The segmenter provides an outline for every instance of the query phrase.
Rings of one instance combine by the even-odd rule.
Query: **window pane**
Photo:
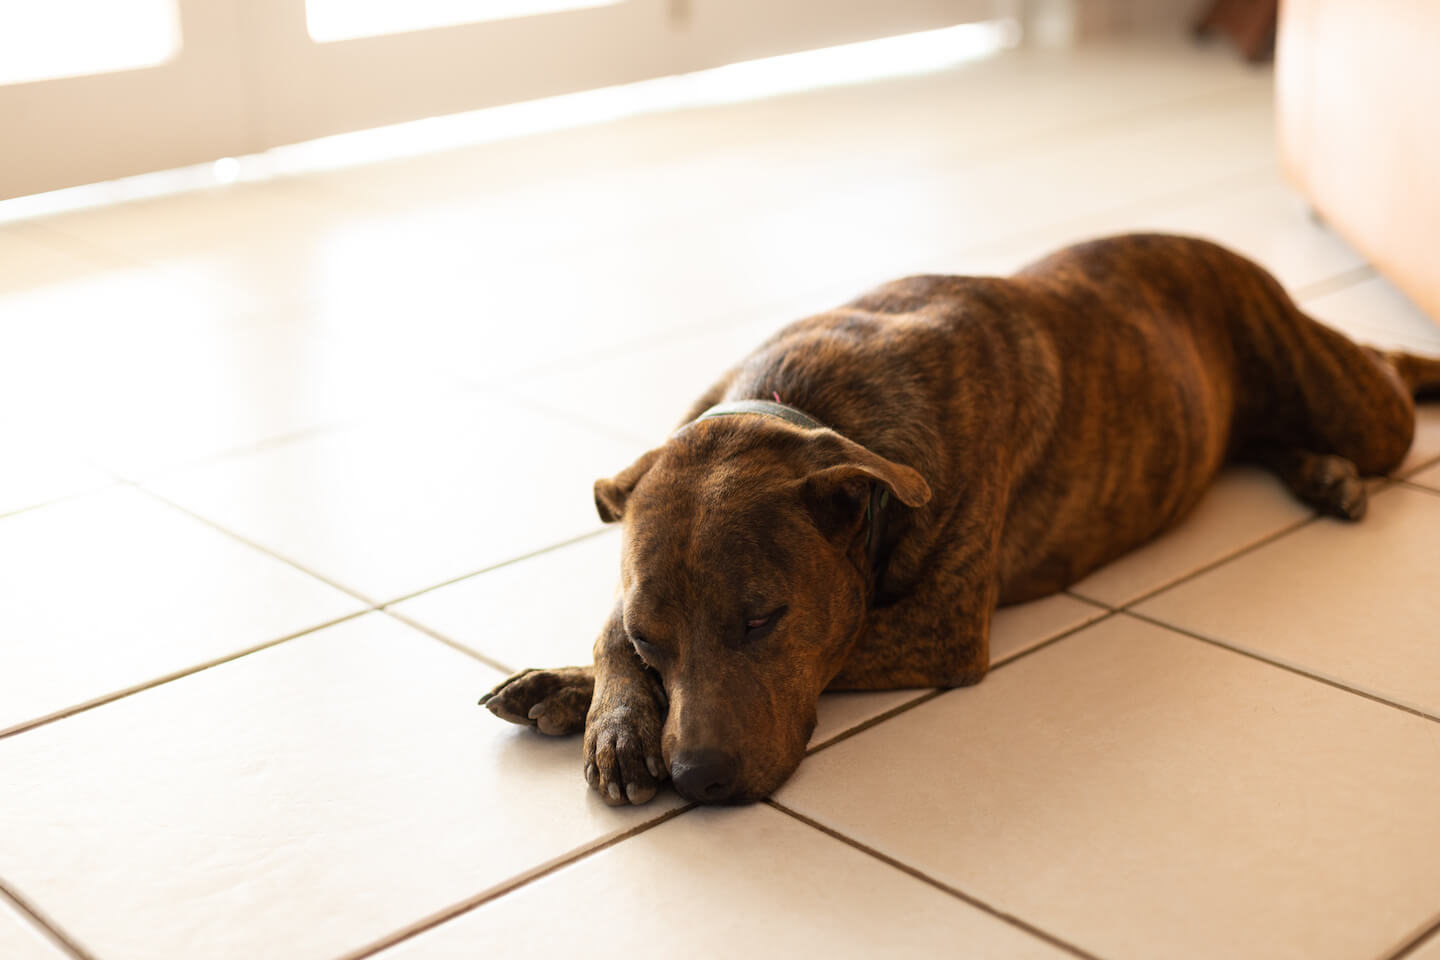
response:
[[[171,58],[180,49],[180,26],[175,0],[0,0],[0,84],[5,84],[118,71],[157,65]]]
[[[316,42],[329,42],[490,20],[506,19],[615,4],[621,0],[306,0],[308,33]]]

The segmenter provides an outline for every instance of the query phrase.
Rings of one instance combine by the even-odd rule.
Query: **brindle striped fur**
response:
[[[1227,459],[1268,464],[1301,498],[1323,512],[1358,520],[1365,507],[1360,476],[1386,473],[1400,462],[1412,441],[1415,392],[1440,388],[1440,361],[1362,348],[1304,315],[1264,269],[1214,244],[1171,236],[1137,235],[1094,241],[1062,250],[1009,278],[913,277],[888,284],[841,308],[797,322],[763,344],[696,402],[685,423],[719,400],[779,397],[834,429],[812,431],[766,416],[725,417],[692,424],[595,491],[602,518],[625,521],[621,587],[615,608],[596,643],[594,668],[527,672],[508,680],[483,700],[498,716],[557,734],[585,729],[586,777],[610,803],[644,802],[668,773],[695,799],[751,801],[777,788],[801,760],[821,690],[951,686],[977,683],[988,669],[988,628],[993,608],[1055,592],[1176,523],[1195,505]],[[864,547],[864,507],[875,482],[891,489],[876,563]],[[745,621],[785,608],[761,638],[746,632]]]

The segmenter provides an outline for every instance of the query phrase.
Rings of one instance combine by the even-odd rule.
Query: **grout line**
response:
[[[803,756],[808,757],[841,742],[938,697],[947,692],[951,688],[937,688],[920,693],[916,697],[840,732],[819,744],[807,748]]]
[[[598,853],[654,828],[696,808],[699,804],[692,802],[676,808],[606,840],[555,861],[530,872],[509,879],[485,892],[459,902],[369,944],[344,954],[339,960],[362,960],[441,925],[475,909],[568,867],[572,866]]]
[[[368,607],[296,632],[249,647],[127,687],[28,721],[0,730],[1,740],[77,715],[131,696],[242,658],[278,645],[371,613],[373,609]]]
[[[41,910],[16,893],[2,881],[0,881],[0,903],[8,903],[18,912],[32,921],[47,938],[79,960],[97,960],[92,953],[82,947]]]
[[[601,536],[610,532],[611,527],[602,527],[568,539],[550,544],[477,570],[449,579],[378,604],[377,608],[384,609],[416,598],[426,594],[496,570]]]
[[[1113,605],[1097,598],[1093,598],[1066,590],[1067,595],[1099,605],[1113,611],[1127,611],[1132,607],[1233,561],[1287,536],[1321,519],[1320,514],[1313,514],[1279,529],[1256,541],[1193,570],[1175,579],[1153,588],[1118,606]]]
[[[117,476],[109,482],[78,490],[47,500],[31,504],[0,514],[0,520],[4,520],[44,508],[66,503],[84,497],[109,491],[128,486],[134,486],[127,480]]]
[[[458,642],[436,630],[387,607],[381,607],[378,611],[438,641],[460,653],[464,654],[508,676],[516,673],[517,669],[502,663],[477,650],[473,649]]]
[[[1440,716],[1386,698],[1286,663],[1216,638],[1210,637],[1159,619],[1131,610],[1121,610],[1117,613],[1203,642],[1302,677],[1435,723],[1440,723]]]
[[[1440,463],[1440,454],[1427,458],[1407,470],[1403,475],[1393,476],[1389,479],[1398,480],[1408,480],[1416,475],[1432,466]]]
[[[1392,486],[1399,487],[1436,496],[1440,496],[1440,491],[1433,488],[1404,479],[1394,480]]]
[[[1087,960],[1100,960],[1095,955],[1048,932],[1012,914],[1007,913],[977,898],[928,875],[923,872],[820,823],[772,799],[765,799],[765,804],[818,831],[892,867],[1001,921],[1072,955]]]
[[[1105,622],[1115,615],[1115,611],[1105,608],[1107,612],[1054,635],[1039,643],[1021,651],[991,666],[990,672],[1006,667],[1056,644],[1062,640]],[[1091,606],[1100,606],[1092,603]]]
[[[1315,299],[1335,293],[1377,276],[1374,266],[1366,263],[1326,278],[1308,283],[1289,293],[1290,299],[1300,305],[1306,300]]]
[[[361,601],[370,609],[379,609],[382,605],[369,597],[309,569],[277,552],[235,532],[183,506],[140,484],[134,484],[135,488],[158,502],[164,504],[249,547],[283,563],[353,598]]]
[[[938,688],[921,693],[915,698],[851,727],[816,745],[807,748],[803,756],[808,757],[893,718],[953,690],[962,688]],[[987,675],[1113,617],[1117,611],[1109,610],[1103,614],[1061,631],[1030,647],[992,664],[987,671]]]
[[[1430,923],[1421,929],[1419,933],[1401,944],[1389,953],[1383,955],[1381,960],[1401,960],[1406,957],[1412,956],[1418,949],[1428,943],[1432,945],[1440,945],[1440,918],[1436,918]]]

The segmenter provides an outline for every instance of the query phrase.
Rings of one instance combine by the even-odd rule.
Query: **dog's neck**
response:
[[[865,507],[866,525],[865,551],[872,595],[878,592],[888,557],[882,555],[886,545],[884,534],[886,514],[890,501],[890,491],[883,483],[876,481],[871,483],[870,495]],[[753,415],[774,417],[806,429],[830,429],[804,411],[780,402],[777,395],[776,400],[750,399],[723,402],[709,408],[696,417],[694,422],[719,417]]]

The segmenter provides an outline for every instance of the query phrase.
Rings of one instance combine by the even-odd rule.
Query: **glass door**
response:
[[[782,53],[944,26],[991,16],[995,0],[46,0],[0,4],[0,199],[239,155],[342,132],[684,72]]]

